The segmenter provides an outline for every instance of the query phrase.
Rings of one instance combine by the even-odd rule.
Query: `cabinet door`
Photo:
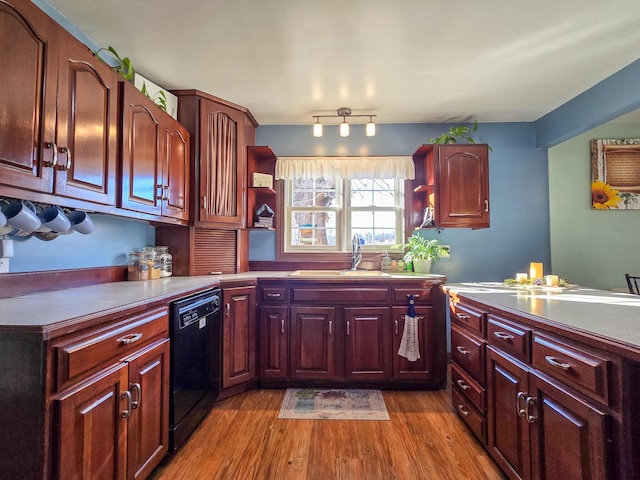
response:
[[[21,188],[50,193],[53,187],[53,163],[57,156],[55,141],[57,62],[56,24],[30,1],[0,2],[0,86],[0,133],[0,185]],[[0,186],[0,192],[5,190]]]
[[[161,145],[160,126],[155,114],[156,106],[132,85],[128,82],[119,82],[124,91],[122,98],[123,104],[122,189],[120,202],[122,208],[140,212],[159,215],[161,211],[162,187],[161,176],[161,167],[159,163]]]
[[[288,307],[284,306],[262,306],[260,310],[260,376],[267,378],[279,378],[284,379],[288,377],[288,369],[289,349],[288,342],[289,330]]]
[[[391,342],[389,324],[389,307],[384,307],[344,307],[346,344],[346,378],[353,380],[387,380],[391,378],[391,367],[390,350]]]
[[[568,480],[579,479],[597,480],[609,478],[607,464],[607,415],[596,407],[563,389],[559,383],[546,381],[531,374],[531,394],[536,403],[532,408],[533,421],[531,425],[533,478],[548,479],[555,478]]]
[[[120,363],[88,383],[82,384],[55,401],[54,406],[57,416],[57,459],[55,463],[57,470],[56,478],[65,479],[107,479],[126,478],[127,428],[127,417],[132,412],[123,392],[127,391],[127,364]]]
[[[246,154],[244,146],[244,113],[209,100],[201,99],[200,164],[200,196],[199,221],[207,223],[221,223],[226,225],[243,226],[243,198],[246,185]]]
[[[91,51],[66,32],[60,32],[60,53],[58,73],[58,109],[56,142],[58,149],[58,163],[56,168],[55,194],[115,206],[117,145],[118,75],[104,63],[94,57]]]
[[[291,310],[290,363],[290,374],[292,378],[319,379],[333,379],[335,370],[334,363],[335,321],[335,307],[298,307],[292,306]]]
[[[223,388],[226,388],[253,380],[255,375],[255,286],[223,289],[224,316],[223,325],[223,376],[222,380]]]
[[[436,219],[438,227],[463,227],[480,228],[489,227],[489,193],[488,170],[488,145],[440,145],[438,149],[436,205]]]
[[[439,350],[436,344],[437,340],[433,324],[435,320],[432,307],[415,307],[418,326],[418,338],[420,357],[418,360],[412,362],[398,355],[399,350],[404,330],[405,315],[407,309],[404,307],[394,307],[392,312],[393,318],[393,344],[391,354],[393,361],[393,377],[396,379],[421,380],[433,378]]]
[[[168,451],[169,375],[169,340],[165,339],[150,346],[127,360],[129,367],[129,379],[128,388],[132,396],[132,412],[129,420],[128,433],[127,475],[128,479],[146,478],[159,463]]]
[[[162,195],[163,199],[162,215],[187,220],[189,216],[189,164],[190,160],[189,149],[189,133],[181,124],[168,117],[166,126],[163,150],[165,159],[163,169]]]
[[[529,431],[529,425],[524,414],[526,409],[526,399],[531,396],[528,383],[528,374],[524,366],[513,359],[496,351],[491,347],[487,347],[487,401],[488,437],[487,448],[494,459],[510,478],[531,479],[531,449]]]

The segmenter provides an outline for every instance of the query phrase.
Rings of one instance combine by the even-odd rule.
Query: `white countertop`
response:
[[[609,340],[623,348],[640,354],[640,296],[624,293],[585,288],[567,289],[556,293],[543,290],[539,291],[506,287],[502,283],[486,282],[468,283],[447,284],[442,287],[447,291],[458,293],[467,298],[500,308],[521,312],[527,315],[539,318],[542,322],[560,327],[569,327],[582,333]]]

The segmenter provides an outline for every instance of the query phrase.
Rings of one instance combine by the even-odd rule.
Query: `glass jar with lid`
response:
[[[155,247],[143,247],[143,254],[149,266],[149,279],[155,279],[160,278],[160,274],[161,268],[158,256]]]
[[[168,250],[170,248],[167,246],[156,246],[156,255],[159,261],[160,265],[160,277],[168,277],[172,275],[172,262],[173,258],[171,254]]]
[[[127,275],[128,280],[132,281],[145,280],[149,280],[149,264],[145,257],[145,254],[141,251],[135,250],[130,252],[129,257]]]

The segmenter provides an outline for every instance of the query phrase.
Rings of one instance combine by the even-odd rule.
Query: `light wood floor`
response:
[[[391,421],[307,420],[277,419],[285,390],[254,390],[219,402],[191,437],[185,446],[161,465],[152,476],[152,480],[249,479],[323,480],[334,479],[357,480],[397,479],[460,480],[501,479],[505,478],[484,450],[455,414],[451,405],[449,389],[437,391],[418,391],[412,392],[384,391],[383,395]]]

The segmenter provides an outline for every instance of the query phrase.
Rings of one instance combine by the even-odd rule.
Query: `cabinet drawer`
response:
[[[431,289],[412,288],[392,288],[392,301],[394,305],[403,305],[407,304],[408,300],[408,295],[413,294],[414,296],[414,305],[429,304],[431,301]]]
[[[455,302],[452,297],[450,300],[450,306],[451,320],[475,331],[483,335],[485,330],[484,319],[484,313],[473,309]]]
[[[564,342],[564,341],[535,333],[533,341],[533,363],[534,367],[556,378],[607,405],[609,404],[609,359],[596,353]]]
[[[452,389],[452,403],[457,413],[478,439],[484,444],[486,444],[486,434],[487,422],[485,417],[476,411],[476,409],[470,404],[468,400],[458,393],[457,389]]]
[[[266,287],[260,287],[260,303],[278,303],[276,304],[286,303],[288,300],[288,289],[285,287],[275,287],[270,286]]]
[[[339,304],[388,304],[389,300],[388,288],[360,287],[351,288],[343,286],[344,287],[292,287],[292,302],[317,302]]]
[[[486,391],[474,380],[469,376],[456,364],[452,364],[451,369],[452,389],[455,389],[462,393],[483,415],[486,410]]]
[[[485,380],[484,376],[485,368],[485,341],[468,334],[458,327],[452,324],[451,329],[451,355],[452,359],[473,378],[478,381],[481,385],[485,385]]]
[[[517,358],[528,363],[530,362],[530,356],[531,330],[517,325],[501,318],[497,318],[490,315],[487,321],[487,342],[507,352]]]
[[[121,359],[159,335],[168,336],[168,307],[163,307],[130,318],[114,326],[102,329],[96,329],[81,336],[75,335],[53,346],[57,367],[57,388],[59,389],[72,382],[76,381],[96,367],[112,359]]]

